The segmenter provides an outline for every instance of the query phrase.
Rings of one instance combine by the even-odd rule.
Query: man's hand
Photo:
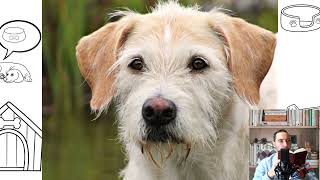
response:
[[[269,176],[267,177],[274,178],[275,174],[275,171],[274,171],[277,165],[278,165],[280,161],[278,158],[273,164],[271,169],[269,170],[267,174]]]

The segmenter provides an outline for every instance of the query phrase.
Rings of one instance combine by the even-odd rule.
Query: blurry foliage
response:
[[[89,121],[95,117],[90,113],[89,106],[90,94],[89,89],[80,74],[75,56],[75,47],[78,41],[81,37],[94,31],[107,22],[107,14],[121,7],[126,7],[144,14],[151,8],[147,8],[155,5],[156,0],[76,0],[44,0],[43,5],[43,110],[43,128],[44,134],[43,145],[43,178],[46,180],[62,180],[66,179],[70,180],[105,179],[109,180],[117,179],[119,170],[124,167],[124,157],[120,146],[116,139],[116,133],[117,129],[114,123],[114,109],[112,108],[107,115],[101,117],[95,121]],[[262,8],[246,12],[235,12],[236,15],[242,17],[250,22],[266,28],[275,32],[277,31],[277,9],[260,9]],[[184,0],[180,3],[187,5],[196,3],[201,4],[205,3],[200,0]],[[230,10],[234,7],[228,7]]]

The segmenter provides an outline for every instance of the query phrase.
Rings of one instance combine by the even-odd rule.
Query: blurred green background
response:
[[[43,130],[44,134],[43,143],[43,180],[103,180],[111,180],[118,179],[119,172],[125,165],[125,158],[122,148],[117,139],[117,125],[115,122],[114,108],[109,109],[109,113],[93,121],[96,115],[91,113],[89,103],[91,95],[88,87],[81,76],[79,72],[75,56],[75,47],[78,41],[81,37],[90,33],[107,23],[107,14],[122,7],[127,7],[142,13],[146,13],[149,6],[154,6],[157,1],[153,0],[77,0],[43,0]],[[217,6],[232,10],[234,15],[241,17],[252,23],[253,23],[275,32],[277,31],[277,1],[271,0],[226,0],[224,1],[184,0],[179,1],[185,5],[191,5],[196,3],[202,6],[205,11]]]

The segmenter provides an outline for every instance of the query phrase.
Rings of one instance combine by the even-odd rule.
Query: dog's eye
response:
[[[189,67],[194,71],[199,71],[204,69],[208,67],[208,65],[205,59],[201,57],[197,56],[195,57],[193,57],[191,63],[190,62]]]
[[[133,58],[131,62],[128,66],[129,67],[132,69],[139,71],[143,71],[142,70],[144,66],[144,64],[142,58],[138,57],[134,57],[136,58]]]

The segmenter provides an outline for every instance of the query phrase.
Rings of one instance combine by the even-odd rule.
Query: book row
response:
[[[319,125],[320,113],[320,108],[315,108],[302,109],[288,110],[279,109],[269,110],[250,110],[249,115],[249,120],[250,126],[317,126]]]

